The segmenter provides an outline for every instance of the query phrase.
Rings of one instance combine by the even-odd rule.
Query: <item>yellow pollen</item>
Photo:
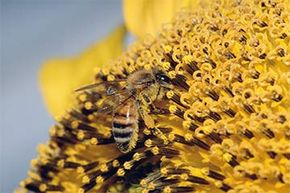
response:
[[[174,95],[174,92],[171,90],[166,93],[167,98],[171,99]]]
[[[71,124],[71,125],[73,129],[77,129],[79,125],[79,122],[77,121],[73,121]]]
[[[153,140],[149,139],[145,141],[145,146],[147,147],[151,147],[152,145],[152,141]]]
[[[139,153],[135,153],[133,156],[133,160],[135,161],[139,161],[141,158],[141,154]]]
[[[186,133],[185,136],[185,140],[187,141],[191,141],[193,139],[192,134],[188,133]]]
[[[90,139],[90,143],[93,145],[97,145],[98,143],[98,142],[97,138],[94,137]]]
[[[123,166],[124,166],[124,169],[128,170],[132,168],[132,166],[133,166],[131,162],[127,161],[128,162],[125,162]]]
[[[108,170],[108,166],[106,164],[102,164],[100,167],[100,170],[103,172],[107,172]]]
[[[115,76],[111,75],[110,75],[107,77],[108,81],[114,81],[115,80]]]
[[[87,95],[85,94],[80,94],[79,96],[79,100],[83,102],[85,102],[87,99]]]
[[[175,79],[176,73],[173,71],[172,71],[168,72],[168,74],[169,78],[173,79],[174,77]]]
[[[186,181],[188,178],[188,174],[183,173],[183,174],[180,175],[180,177],[181,179]]]
[[[176,112],[177,110],[177,106],[175,105],[170,105],[169,108],[170,113],[172,113],[172,114]]]
[[[170,63],[168,62],[162,62],[162,68],[166,71],[168,71],[170,68]]]
[[[169,142],[170,140],[171,142],[175,140],[175,134],[171,133],[168,135]]]
[[[93,116],[95,115],[88,115],[88,119],[91,121],[93,121],[95,117]]]
[[[101,69],[101,70],[104,75],[109,75],[110,74],[110,70],[108,68],[105,68]]]
[[[47,188],[47,185],[46,184],[42,184],[39,186],[39,190],[42,192],[45,192]]]
[[[112,167],[116,167],[115,168],[120,166],[120,164],[118,160],[114,160],[112,164],[114,166]]]
[[[148,189],[153,190],[155,189],[155,184],[152,182],[151,181],[148,185]]]
[[[168,171],[167,168],[163,167],[165,168],[161,168],[160,172],[162,175],[166,175]]]
[[[151,69],[151,65],[147,64],[145,65],[144,66],[145,71],[146,70],[150,70]]]
[[[84,173],[85,169],[81,166],[77,167],[77,173]]]
[[[151,134],[150,130],[146,128],[146,129],[143,130],[143,133],[146,135],[150,135]]]
[[[117,174],[119,176],[124,176],[125,174],[125,170],[123,168],[119,168],[121,169],[118,169]]]
[[[143,187],[145,187],[147,184],[148,183],[147,180],[143,179],[140,181],[140,185]]]
[[[94,105],[90,102],[86,102],[85,104],[85,108],[88,110],[90,110],[93,106]]]
[[[83,184],[84,183],[88,183],[90,180],[91,179],[87,176],[84,176],[82,179]]]
[[[173,48],[169,45],[165,45],[163,48],[165,52],[165,53],[169,53],[172,49]]]
[[[168,186],[164,188],[163,193],[171,193],[172,191],[170,187]]]
[[[96,74],[100,72],[101,70],[101,68],[99,67],[95,67],[93,70],[94,73]]]
[[[143,189],[141,193],[149,193],[149,190],[147,189]]]
[[[159,148],[156,146],[152,148],[151,152],[155,155],[159,154]]]
[[[223,159],[228,162],[232,159],[232,155],[228,153],[226,153],[223,155]]]
[[[78,193],[85,193],[85,190],[81,188],[78,190]]]
[[[99,184],[103,183],[104,182],[104,178],[102,176],[98,176],[96,179],[96,183]]]
[[[189,55],[187,55],[182,58],[182,59],[184,63],[189,63],[193,61],[193,59],[194,61],[193,56]]]
[[[60,168],[63,168],[64,166],[64,160],[60,160],[57,162],[57,166]]]
[[[79,140],[83,140],[85,136],[84,132],[82,131],[78,131],[77,136],[77,137]]]
[[[187,129],[189,129],[191,124],[191,121],[183,121],[182,124],[183,127]]]

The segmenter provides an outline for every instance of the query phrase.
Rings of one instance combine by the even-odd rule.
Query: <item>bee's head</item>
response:
[[[171,80],[165,73],[161,71],[158,71],[154,73],[155,79],[157,82],[158,83],[162,86],[165,86],[166,87],[171,84]]]

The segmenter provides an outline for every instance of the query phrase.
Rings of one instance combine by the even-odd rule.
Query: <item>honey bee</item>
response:
[[[103,106],[99,111],[103,113],[112,113],[112,133],[117,146],[120,151],[124,153],[130,152],[136,146],[138,138],[139,128],[138,124],[141,117],[148,128],[154,127],[154,121],[149,114],[149,106],[154,107],[153,101],[162,99],[166,91],[171,88],[171,79],[162,71],[155,69],[148,70],[142,69],[143,70],[138,70],[131,74],[125,79],[88,85],[76,90],[77,91],[94,88],[103,84],[107,84],[106,94],[108,98],[108,103],[104,102]],[[125,82],[124,86],[120,88],[120,82]]]

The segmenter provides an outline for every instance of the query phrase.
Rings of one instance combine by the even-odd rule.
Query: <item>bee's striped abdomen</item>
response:
[[[115,112],[114,112],[113,116],[112,125],[112,132],[116,143],[119,149],[123,152],[128,152],[135,147],[137,141],[138,133],[138,113],[134,101],[129,100],[124,106]]]

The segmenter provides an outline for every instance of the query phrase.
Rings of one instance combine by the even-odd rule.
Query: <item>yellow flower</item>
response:
[[[78,56],[73,58],[69,58],[53,59],[46,62],[43,66],[40,72],[40,84],[43,96],[49,112],[55,117],[61,117],[65,112],[65,110],[71,108],[73,105],[73,97],[72,95],[74,90],[82,85],[90,83],[93,79],[94,72],[94,68],[101,67],[122,53],[124,36],[125,36],[125,26],[120,26],[106,38],[100,42],[97,43],[86,50]]]
[[[138,37],[143,37],[149,34],[154,36],[157,31],[161,30],[163,24],[169,23],[175,14],[181,9],[188,8],[192,9],[196,8],[199,4],[201,0],[142,0],[125,0],[123,5],[125,22],[127,27],[131,33]],[[204,5],[208,0],[204,1],[201,1]]]
[[[164,26],[156,37],[140,40],[113,62],[99,69],[95,75],[95,82],[106,82],[126,78],[137,71],[144,69],[150,70],[158,68],[170,78],[171,88],[160,92],[166,96],[153,102],[159,108],[155,110],[142,103],[141,108],[148,110],[151,117],[155,122],[152,128],[148,128],[140,121],[137,147],[128,153],[121,153],[115,144],[111,132],[112,115],[100,114],[100,110],[109,97],[97,88],[86,90],[78,94],[76,107],[66,113],[50,131],[51,137],[47,145],[40,146],[38,158],[32,161],[32,168],[27,179],[22,182],[21,186],[34,192],[47,192],[51,191],[66,192],[143,192],[163,192],[167,193],[182,192],[275,193],[284,193],[290,190],[290,78],[290,7],[287,1],[250,0],[238,1],[217,0],[202,8],[181,11],[170,24]],[[109,88],[104,84],[105,90]]]

